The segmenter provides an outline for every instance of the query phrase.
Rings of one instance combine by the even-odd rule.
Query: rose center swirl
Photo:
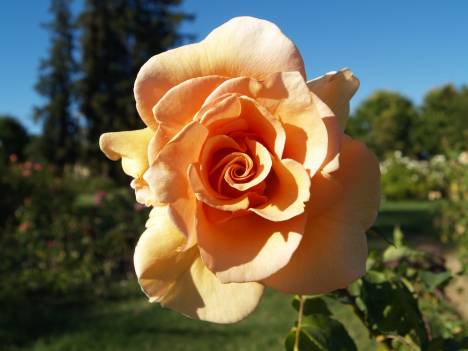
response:
[[[252,158],[247,154],[243,152],[233,152],[224,156],[215,166],[210,173],[210,177],[215,188],[219,193],[223,193],[223,184],[224,182],[233,188],[240,190],[237,185],[241,183],[245,183],[252,179],[255,175],[255,167]]]

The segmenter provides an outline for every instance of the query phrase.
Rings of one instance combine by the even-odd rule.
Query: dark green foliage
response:
[[[51,39],[51,45],[49,51],[48,58],[43,60],[40,65],[39,79],[36,85],[36,90],[45,100],[44,105],[34,108],[35,119],[43,123],[43,132],[39,146],[47,160],[57,165],[61,169],[66,164],[73,164],[79,156],[79,149],[78,120],[73,110],[75,97],[74,92],[74,78],[77,68],[74,56],[74,45],[73,18],[70,11],[70,0],[52,0],[50,10],[54,19],[47,25]]]
[[[386,276],[377,272],[370,272],[367,276],[362,279],[360,292],[356,302],[363,311],[366,317],[366,323],[371,329],[385,334],[405,336],[410,335],[416,339],[418,344],[424,349],[427,345],[428,339],[420,311],[416,300],[403,282],[398,280],[388,280]]]
[[[468,120],[467,116],[468,106],[468,86],[463,86],[458,89],[452,85],[446,85],[429,91],[425,96],[417,122],[416,128],[413,128],[412,133],[413,147],[415,152],[427,155],[442,154],[446,154],[448,150],[462,151],[468,149]]]
[[[65,296],[69,298],[88,293],[95,294],[101,292],[109,281],[125,278],[132,273],[132,259],[135,243],[144,227],[147,211],[134,206],[134,200],[130,190],[117,188],[113,182],[105,178],[92,178],[86,175],[89,171],[77,169],[66,171],[62,177],[56,177],[47,164],[27,162],[11,165],[3,169],[0,176],[1,192],[13,195],[9,201],[2,201],[0,241],[0,255],[2,259],[0,265],[0,301],[30,296]]]
[[[362,140],[380,157],[393,150],[400,150],[407,154],[411,153],[412,147],[410,137],[410,133],[415,123],[417,116],[417,112],[411,101],[397,93],[386,91],[378,91],[369,97],[359,106],[354,114],[349,120],[348,131],[352,137]]]
[[[443,259],[436,255],[412,249],[403,244],[403,233],[396,227],[393,239],[394,244],[380,253],[372,252],[367,263],[369,270],[367,274],[347,288],[330,294],[311,297],[303,297],[303,319],[299,318],[299,334],[296,334],[297,324],[287,337],[285,345],[287,350],[301,351],[306,350],[340,350],[369,349],[406,351],[461,350],[466,346],[468,334],[467,325],[450,306],[443,290],[454,276],[445,266]],[[300,299],[296,297],[293,302],[295,309],[300,311]],[[369,340],[362,335],[361,329],[367,330]],[[298,349],[293,348],[296,341],[296,335],[300,336],[297,340]],[[350,335],[356,341],[349,343]],[[340,342],[347,342],[345,346]]]
[[[317,296],[310,296],[304,297],[303,308],[303,314],[306,316],[314,314],[319,314],[327,316],[330,316],[331,314],[325,301],[321,297]],[[296,296],[293,300],[292,304],[295,309],[299,311],[300,299]]]
[[[428,271],[421,271],[423,272],[419,272],[419,280],[424,284],[424,288],[430,293],[432,293],[437,287],[441,286],[452,279],[452,273],[447,271],[436,273],[435,273]]]
[[[18,158],[20,160],[22,160],[24,156],[25,150],[30,138],[25,128],[18,120],[11,116],[0,116],[0,157],[4,161],[11,156]]]
[[[152,56],[179,44],[185,37],[177,32],[180,23],[190,17],[177,10],[176,6],[180,4],[181,0],[111,0],[87,0],[79,17],[78,26],[81,31],[81,58],[80,65],[81,77],[79,81],[79,108],[86,120],[86,162],[94,160],[95,167],[101,165],[102,155],[98,147],[99,136],[104,132],[142,128],[144,125],[137,114],[132,93],[134,80],[140,67]]]
[[[316,351],[326,351],[331,350],[336,351],[357,351],[357,347],[341,323],[334,319],[322,314],[317,314],[313,315],[307,316],[301,321],[298,346],[299,350]],[[290,351],[294,351],[294,343],[296,335],[296,328],[293,328],[287,337],[285,342],[286,350]]]
[[[361,103],[349,120],[347,132],[352,136],[365,142],[381,158],[390,152],[397,150],[402,151],[404,155],[412,155],[421,158],[427,158],[439,154],[446,154],[448,150],[462,151],[468,149],[468,119],[465,114],[468,109],[468,86],[458,88],[449,84],[439,88],[428,91],[420,108],[416,108],[411,101],[397,93],[386,91],[377,91]]]

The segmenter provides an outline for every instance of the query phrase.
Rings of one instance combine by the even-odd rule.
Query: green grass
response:
[[[45,309],[29,309],[36,312],[31,316],[33,325],[16,324],[16,330],[10,328],[10,332],[15,333],[17,346],[12,346],[6,350],[17,351],[125,351],[154,351],[161,350],[177,351],[200,350],[207,351],[214,350],[225,351],[284,350],[284,340],[298,315],[291,305],[292,297],[268,289],[257,310],[245,320],[233,325],[220,325],[192,320],[148,302],[141,292],[136,295],[136,282],[131,280],[131,293],[124,298],[95,302],[89,305],[69,305],[49,306]],[[336,318],[344,323],[350,334],[358,343],[360,351],[375,350],[375,344],[369,339],[366,329],[348,306],[343,306],[331,300],[327,300]]]
[[[31,316],[36,319],[32,328],[21,329],[20,325],[15,326],[20,330],[14,331],[21,339],[22,346],[10,350],[59,351],[75,351],[98,351],[167,350],[172,351],[195,350],[224,350],[228,351],[247,350],[283,350],[283,340],[293,324],[297,314],[291,306],[291,297],[268,290],[256,311],[244,321],[231,325],[219,325],[188,319],[170,310],[163,309],[156,304],[149,304],[142,293],[133,293],[125,298],[112,301],[99,301],[87,306],[63,306],[57,309],[51,309],[45,315]],[[137,289],[136,282],[132,280],[133,290]]]
[[[391,238],[394,226],[399,224],[406,236],[419,236],[423,235],[425,236],[434,237],[436,234],[433,224],[436,203],[425,201],[388,201],[382,203],[378,217],[372,229],[377,232],[384,235],[387,238]]]

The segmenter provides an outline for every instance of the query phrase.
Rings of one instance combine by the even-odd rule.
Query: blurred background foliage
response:
[[[97,148],[100,133],[143,127],[136,113],[131,92],[138,69],[150,56],[191,40],[192,36],[179,32],[179,26],[194,17],[180,10],[180,0],[86,0],[80,13],[71,13],[69,0],[52,0],[50,10],[54,18],[46,27],[50,35],[50,51],[40,64],[36,88],[44,103],[34,109],[35,119],[43,124],[42,134],[32,135],[12,116],[0,116],[0,211],[0,349],[23,350],[131,350],[282,350],[284,337],[296,317],[285,296],[269,291],[259,309],[248,319],[234,326],[219,326],[188,320],[149,304],[139,291],[133,271],[132,257],[135,244],[143,228],[149,210],[137,204],[118,163],[108,161]],[[357,106],[349,120],[346,133],[365,142],[381,160],[382,184],[382,209],[376,224],[369,232],[371,253],[368,266],[374,273],[361,280],[345,294],[344,308],[334,305],[333,313],[312,317],[317,321],[332,317],[345,321],[352,304],[373,289],[388,292],[387,303],[404,290],[406,302],[425,318],[424,343],[419,339],[411,323],[406,325],[402,341],[386,332],[400,316],[382,313],[372,301],[361,302],[360,321],[344,324],[347,333],[353,337],[359,350],[406,350],[410,341],[416,349],[459,350],[446,340],[462,340],[467,334],[468,281],[464,273],[468,265],[468,87],[449,84],[428,91],[421,104],[417,105],[397,92],[377,91]],[[400,226],[406,234],[405,245],[388,246]],[[364,302],[374,305],[373,315]]]

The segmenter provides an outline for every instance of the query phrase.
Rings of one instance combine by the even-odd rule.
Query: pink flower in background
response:
[[[107,196],[107,192],[103,191],[98,191],[94,196],[94,204],[96,205],[100,205],[105,197]]]

